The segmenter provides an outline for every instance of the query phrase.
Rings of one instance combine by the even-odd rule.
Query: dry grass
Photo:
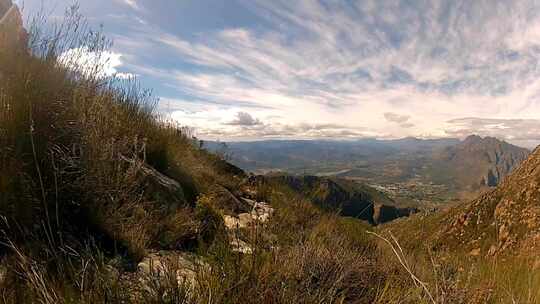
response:
[[[223,197],[237,195],[244,175],[221,158],[205,151],[189,129],[162,120],[154,111],[156,100],[133,80],[126,82],[100,77],[100,66],[77,66],[75,62],[59,62],[59,55],[76,47],[103,53],[111,43],[98,32],[92,32],[74,8],[68,11],[66,22],[51,33],[42,33],[38,24],[30,30],[29,51],[6,47],[0,48],[0,72],[4,77],[0,83],[0,228],[0,302],[7,303],[472,303],[539,303],[540,274],[531,266],[537,262],[514,259],[492,261],[433,251],[419,241],[403,242],[403,235],[436,224],[436,218],[403,226],[396,238],[381,245],[366,233],[370,228],[357,220],[325,213],[297,194],[277,184],[248,185],[256,190],[256,199],[270,203],[276,209],[271,222],[234,234],[251,246],[251,255],[235,252],[223,224],[222,213],[238,212],[244,206]],[[177,279],[181,265],[170,262],[162,273],[151,272],[141,279],[133,270],[149,249],[189,250],[199,255],[194,281]],[[149,172],[157,172],[179,184],[178,188],[163,186]]]

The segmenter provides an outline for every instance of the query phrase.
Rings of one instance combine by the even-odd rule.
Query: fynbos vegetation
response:
[[[350,212],[361,212],[354,203],[361,201],[361,208],[370,208],[369,222],[375,222],[373,200],[391,201],[373,188],[354,188],[348,183],[335,184],[329,179],[316,189],[298,189],[278,178],[261,178],[250,176],[204,148],[189,129],[163,118],[155,111],[156,99],[133,79],[126,80],[103,76],[100,56],[105,56],[110,43],[100,32],[91,31],[75,7],[67,11],[65,23],[46,32],[40,18],[26,31],[22,28],[19,15],[6,0],[0,0],[0,12],[10,9],[13,16],[8,26],[0,26],[0,302],[6,303],[369,303],[539,303],[538,254],[514,255],[501,240],[506,232],[499,223],[510,229],[506,239],[533,235],[508,222],[514,219],[509,215],[514,195],[533,203],[516,206],[536,216],[538,196],[538,152],[499,189],[477,215],[463,217],[457,210],[435,215],[420,214],[375,228],[366,222],[340,213],[343,202],[334,202],[328,193],[339,191],[350,201]],[[83,50],[95,59],[81,64],[73,50]],[[460,240],[473,247],[458,247]],[[494,200],[504,200],[504,204],[495,206]],[[482,217],[496,212],[496,218]]]

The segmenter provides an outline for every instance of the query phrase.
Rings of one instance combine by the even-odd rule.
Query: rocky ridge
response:
[[[445,245],[458,246],[470,251],[470,255],[486,255],[491,256],[503,254],[517,254],[538,257],[540,248],[540,150],[538,147],[525,162],[519,167],[495,189],[485,194],[473,201],[454,209],[446,219],[438,236],[439,242]]]
[[[20,11],[17,6],[13,4],[11,0],[0,0],[0,45],[5,46],[15,45],[23,47],[27,42],[27,33],[23,26],[22,17]]]

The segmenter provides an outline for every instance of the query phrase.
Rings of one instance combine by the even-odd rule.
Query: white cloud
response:
[[[391,122],[400,123],[398,124],[406,123],[408,120],[409,122],[410,116],[408,115],[401,115],[394,113],[390,112],[386,112],[385,114],[384,112],[384,117],[387,121]]]
[[[140,8],[136,0],[122,0],[125,4],[136,10],[139,10]]]
[[[235,119],[232,121],[225,124],[231,125],[246,126],[252,126],[261,125],[262,123],[259,119],[253,118],[249,113],[245,112],[238,112]]]
[[[255,14],[264,20],[265,27],[245,28],[228,28],[187,38],[147,27],[136,34],[141,43],[153,42],[143,52],[160,45],[162,51],[194,68],[161,70],[150,67],[140,67],[140,74],[151,73],[179,91],[185,100],[179,104],[190,108],[189,114],[177,112],[176,117],[195,124],[206,136],[240,133],[236,126],[224,124],[235,120],[238,112],[248,113],[254,117],[270,117],[256,128],[251,128],[249,136],[283,132],[282,136],[316,136],[318,131],[312,128],[305,131],[301,126],[312,125],[314,121],[343,125],[347,128],[323,133],[336,135],[348,130],[357,136],[375,136],[386,137],[417,136],[430,137],[459,135],[447,121],[464,117],[499,119],[534,119],[540,116],[540,3],[533,0],[508,1],[504,0],[484,1],[453,0],[415,1],[332,1],[323,3],[315,0],[244,0],[244,4]],[[484,128],[505,130],[504,138],[533,138],[532,134],[519,133],[517,129],[495,124],[462,128],[468,132],[480,131]]]
[[[491,119],[471,117],[467,118],[454,119],[447,122],[446,132],[451,136],[457,136],[461,137],[475,133],[484,136],[489,136],[496,137],[510,141],[523,144],[524,146],[533,147],[540,144],[540,119]]]
[[[128,79],[133,78],[137,75],[131,73],[119,72],[118,69],[122,64],[122,55],[118,53],[110,51],[102,51],[98,52],[92,51],[85,47],[77,48],[71,49],[63,53],[59,57],[59,62],[73,70],[81,73],[85,75],[91,75],[98,78],[116,77],[120,79]]]

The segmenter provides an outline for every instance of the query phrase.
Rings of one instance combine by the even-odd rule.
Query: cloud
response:
[[[136,0],[122,0],[125,4],[136,10],[140,10],[140,6],[138,4]]]
[[[408,121],[412,118],[408,115],[400,115],[395,113],[389,112],[385,112],[384,115],[385,119],[389,122],[395,123],[399,125],[402,128],[406,129],[414,127],[416,125]]]
[[[86,47],[76,48],[67,50],[59,56],[59,62],[71,69],[82,74],[99,78],[116,77],[120,79],[127,79],[137,77],[133,74],[124,72],[119,72],[118,69],[122,64],[122,54],[110,51],[95,52],[90,50]]]
[[[253,117],[263,118],[264,122],[251,126],[248,136],[298,136],[325,136],[349,133],[353,136],[426,137],[456,136],[465,132],[477,133],[488,132],[489,126],[485,124],[462,125],[448,121],[465,117],[487,117],[510,120],[534,120],[540,114],[540,2],[533,0],[509,1],[504,0],[482,1],[455,0],[411,1],[390,0],[386,1],[239,0],[260,22],[254,25],[237,23],[187,35],[153,26],[140,27],[116,43],[118,49],[137,49],[139,62],[129,67],[137,74],[150,76],[163,86],[176,108],[186,107],[187,111],[176,111],[174,116],[186,123],[193,123],[204,136],[239,136],[238,125],[227,124],[238,120],[237,113],[244,112]],[[346,126],[321,131],[314,128],[302,129],[315,120]],[[506,138],[522,138],[523,132],[511,126],[506,132],[498,131]],[[145,59],[156,52],[169,63],[175,61],[175,66],[159,62],[153,65]],[[412,117],[403,113],[414,113]]]
[[[404,123],[399,125],[403,128],[412,128],[416,125],[412,123]]]
[[[540,119],[502,119],[480,118],[470,117],[468,118],[464,118],[454,119],[447,122],[446,133],[451,136],[460,137],[464,137],[471,134],[478,134],[484,136],[489,136],[504,139],[513,142],[523,143],[527,146],[532,147],[540,144]]]
[[[385,114],[384,112],[384,116],[387,121],[396,123],[401,124],[405,123],[410,120],[410,116],[406,115],[401,115],[394,113],[390,112],[386,112]]]
[[[226,123],[226,124],[230,125],[243,126],[252,126],[261,125],[262,123],[261,121],[252,117],[249,113],[245,112],[238,112],[237,115],[236,119],[230,122]]]

